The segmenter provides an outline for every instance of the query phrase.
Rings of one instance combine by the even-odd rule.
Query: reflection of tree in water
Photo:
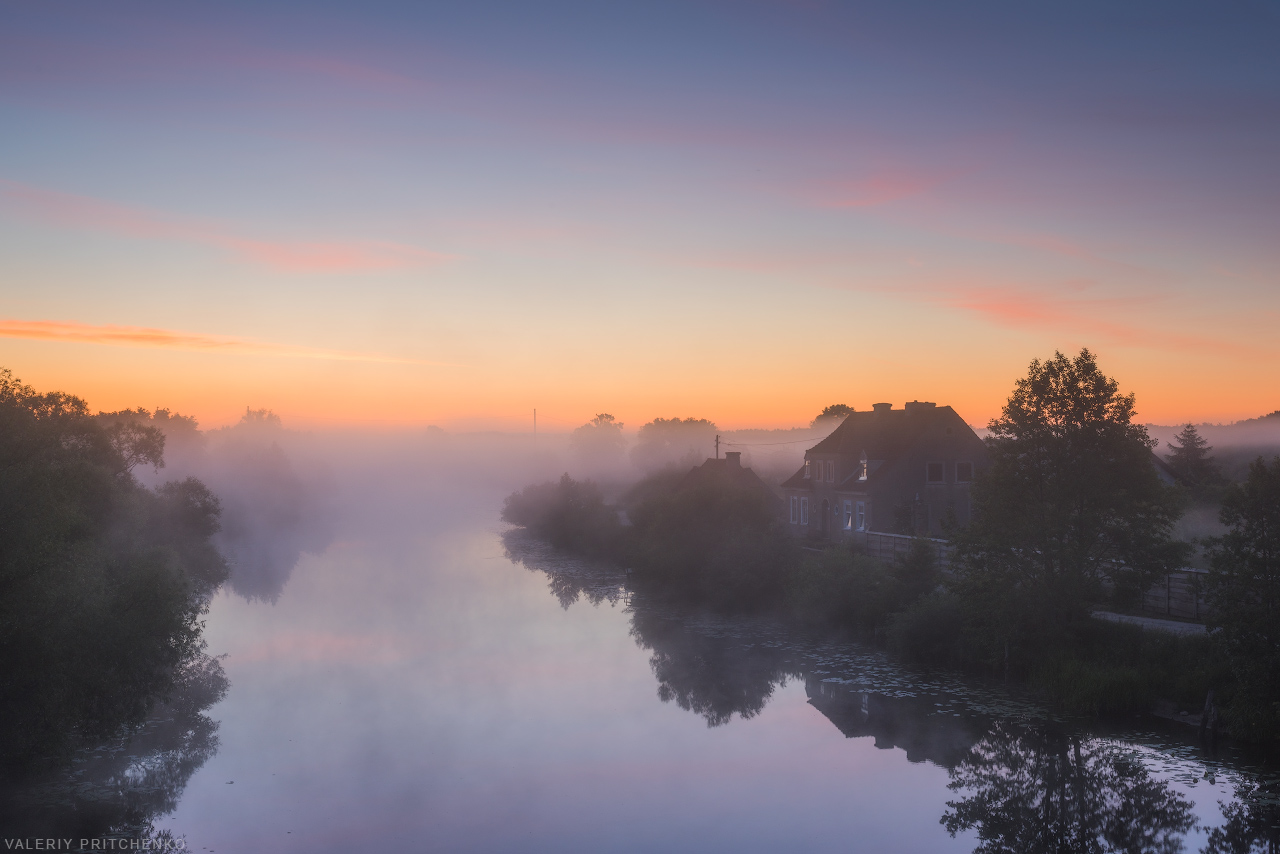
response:
[[[758,715],[788,678],[804,678],[809,702],[849,738],[874,737],[877,747],[904,749],[909,761],[930,761],[951,771],[950,789],[965,796],[951,803],[941,822],[952,835],[976,829],[981,854],[1060,852],[1124,852],[1128,854],[1172,854],[1183,849],[1184,835],[1194,827],[1192,804],[1162,781],[1152,778],[1143,761],[1115,742],[1085,735],[1032,729],[942,710],[934,695],[906,694],[898,683],[896,695],[880,694],[831,676],[829,664],[812,671],[802,643],[752,642],[753,637],[777,640],[776,626],[756,632],[744,621],[689,619],[668,606],[658,607],[626,589],[624,574],[615,566],[568,557],[517,529],[503,535],[507,558],[547,575],[550,590],[565,609],[584,598],[592,604],[626,602],[631,613],[631,634],[641,648],[648,649],[660,699],[701,716],[713,727]],[[1232,803],[1222,805],[1225,824],[1210,831],[1204,854],[1280,854],[1280,781],[1238,783]]]
[[[1235,801],[1221,805],[1224,824],[1210,831],[1204,854],[1275,854],[1280,851],[1280,780],[1273,779],[1262,781],[1245,777],[1236,783],[1234,790]]]
[[[650,664],[659,685],[658,696],[664,702],[675,701],[680,708],[702,716],[710,727],[727,724],[735,713],[745,720],[761,713],[777,686],[785,686],[788,676],[798,677],[797,669],[789,665],[784,651],[776,647],[747,643],[739,638],[717,636],[690,629],[681,621],[643,610],[633,612],[631,633],[641,647],[652,650]]]
[[[1104,739],[1018,728],[998,722],[951,772],[950,788],[967,796],[951,803],[941,822],[951,834],[976,828],[980,842],[975,852],[1034,854],[1045,852],[1181,852],[1184,834],[1195,825],[1190,803],[1163,782],[1152,778],[1141,760]]]
[[[333,537],[328,513],[317,502],[318,491],[304,484],[284,450],[273,439],[270,430],[257,429],[224,438],[211,449],[204,477],[221,499],[223,511],[217,544],[227,559],[230,570],[229,587],[244,598],[275,603],[303,552],[318,554],[326,548]]]
[[[594,606],[606,601],[613,605],[624,596],[623,573],[618,567],[573,557],[557,551],[548,544],[534,538],[521,529],[513,529],[502,535],[506,559],[522,564],[531,570],[543,572],[547,577],[550,590],[565,610],[583,597]]]
[[[229,685],[219,661],[203,655],[185,668],[170,702],[159,704],[141,727],[123,737],[77,751],[69,767],[13,783],[1,797],[0,819],[8,837],[141,840],[169,838],[167,832],[156,832],[153,821],[174,810],[189,778],[218,750],[217,723],[203,713],[224,696]]]
[[[663,702],[675,701],[679,707],[704,717],[710,727],[727,723],[735,713],[745,719],[760,714],[775,689],[796,671],[785,666],[785,655],[778,649],[688,628],[681,620],[658,614],[632,599],[626,599],[632,607],[632,635],[641,648],[652,650],[650,663],[659,684],[658,695]],[[583,598],[595,606],[606,601],[613,605],[627,596],[623,573],[618,567],[565,555],[517,528],[503,534],[506,558],[547,575],[550,590],[565,609]]]

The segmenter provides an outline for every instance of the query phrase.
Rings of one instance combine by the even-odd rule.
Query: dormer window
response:
[[[862,481],[866,481],[868,477],[868,461],[865,453],[863,453],[858,465],[858,480]]]
[[[826,461],[826,482],[835,482],[835,465],[834,461]]]
[[[804,463],[804,472],[803,477],[810,480],[812,467],[810,461],[806,460]]]
[[[945,467],[944,463],[938,462],[931,462],[926,464],[926,483],[934,484],[945,483]]]

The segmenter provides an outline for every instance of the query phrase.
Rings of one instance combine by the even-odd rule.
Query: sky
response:
[[[291,424],[519,430],[567,430],[603,410],[634,427],[655,417],[707,417],[728,428],[804,425],[825,405],[928,400],[951,405],[973,425],[994,417],[1030,360],[1089,347],[1151,423],[1234,421],[1280,408],[1280,3],[751,2],[475,3],[10,3],[0,6],[0,364],[39,389],[77,392],[95,409],[168,406],[212,427],[235,421],[246,406],[272,408]]]

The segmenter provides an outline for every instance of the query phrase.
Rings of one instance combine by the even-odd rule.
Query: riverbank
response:
[[[1032,687],[1067,713],[1100,716],[1144,715],[1159,701],[1199,712],[1210,689],[1230,685],[1230,676],[1206,637],[1146,630],[1142,626],[1096,619],[1084,608],[1020,645],[1008,641],[1011,619],[939,572],[934,548],[914,547],[894,561],[883,561],[841,544],[820,550],[793,540],[771,516],[765,499],[746,490],[711,486],[686,489],[673,477],[645,482],[623,497],[619,507],[607,505],[594,485],[567,478],[530,488],[508,497],[503,518],[569,553],[607,560],[632,571],[633,585],[653,597],[733,614],[767,614],[817,631],[840,631],[875,642],[906,663],[954,668]],[[620,524],[618,509],[624,510],[632,525]]]

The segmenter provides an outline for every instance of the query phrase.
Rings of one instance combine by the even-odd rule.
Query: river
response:
[[[374,482],[345,491],[328,540],[313,553],[283,553],[293,564],[276,596],[247,598],[228,588],[214,600],[206,623],[210,654],[222,655],[231,690],[206,715],[217,723],[216,744],[171,776],[169,798],[155,801],[153,821],[198,852],[513,851],[1129,851],[1202,851],[1216,828],[1275,839],[1275,780],[1231,745],[1202,748],[1192,727],[1143,718],[1123,727],[1057,719],[1028,696],[979,679],[904,669],[867,644],[806,636],[766,619],[728,619],[651,602],[628,590],[623,573],[556,554],[496,520],[503,490],[492,484],[460,487],[453,477],[412,482],[389,497]]]

